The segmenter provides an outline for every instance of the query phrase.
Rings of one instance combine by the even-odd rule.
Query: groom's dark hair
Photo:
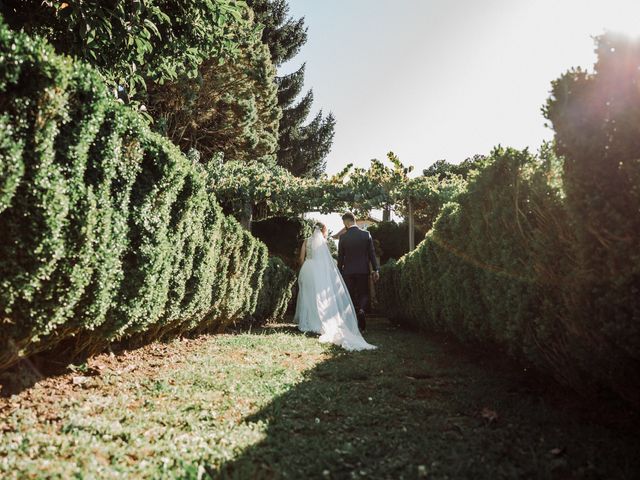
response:
[[[350,212],[347,212],[342,215],[342,219],[343,221],[348,220],[353,223],[355,224],[356,223],[356,219],[354,214]]]

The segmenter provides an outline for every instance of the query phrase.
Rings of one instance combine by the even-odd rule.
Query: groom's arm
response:
[[[379,267],[377,259],[375,254],[375,250],[373,240],[371,235],[369,232],[368,239],[368,252],[369,260],[372,266],[374,271],[377,272],[379,271]]]
[[[339,240],[338,251],[338,268],[341,273],[343,272],[344,268],[344,259],[345,255],[344,248],[344,242],[343,240]]]

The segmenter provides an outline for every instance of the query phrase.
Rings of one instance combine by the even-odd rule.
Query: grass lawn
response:
[[[617,426],[567,399],[565,393],[544,392],[522,370],[488,361],[438,340],[396,328],[382,319],[372,321],[367,339],[381,348],[374,352],[348,353],[318,343],[315,338],[298,334],[291,327],[277,326],[249,333],[209,336],[152,345],[117,355],[100,355],[62,375],[45,378],[18,393],[0,398],[0,478],[391,478],[459,478],[482,479],[513,478],[640,478],[640,439],[633,427]]]

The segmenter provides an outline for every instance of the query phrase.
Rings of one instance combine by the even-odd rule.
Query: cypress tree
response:
[[[322,173],[326,165],[325,158],[331,148],[334,134],[335,120],[330,112],[326,117],[321,110],[311,121],[306,123],[313,103],[313,93],[310,89],[300,100],[296,101],[302,91],[304,80],[305,65],[303,64],[297,71],[277,78],[278,90],[278,103],[283,112],[279,127],[280,134],[277,157],[278,164],[286,168],[296,176],[313,177]],[[262,40],[269,48],[274,66],[279,66],[294,57],[307,40],[307,29],[304,23],[304,18],[294,19],[289,16],[289,7],[286,0],[248,0],[248,4],[254,11],[257,22],[263,25]]]

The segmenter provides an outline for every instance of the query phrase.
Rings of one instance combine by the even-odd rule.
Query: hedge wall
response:
[[[585,219],[572,216],[572,210],[566,207],[567,199],[563,183],[572,181],[563,170],[563,162],[545,147],[539,157],[512,149],[497,149],[486,159],[484,167],[471,178],[466,191],[446,206],[424,241],[397,262],[391,261],[382,268],[378,299],[387,315],[422,328],[449,332],[459,338],[501,347],[515,356],[532,362],[577,388],[591,390],[604,386],[637,403],[640,399],[640,338],[637,312],[640,304],[637,287],[640,265],[632,249],[627,252],[628,264],[597,280],[598,289],[585,289],[585,275],[591,274],[580,265],[581,261],[592,262],[594,257],[585,256],[584,245],[576,240]],[[621,243],[600,249],[599,263],[616,270],[616,263],[608,261],[620,257],[619,248],[629,244]],[[618,222],[637,223],[640,204],[636,201],[624,204],[630,213],[626,220],[617,215]],[[615,194],[631,198],[625,190]]]
[[[259,295],[257,307],[254,316],[263,322],[274,322],[282,319],[292,298],[293,288],[297,278],[295,272],[291,269],[278,257],[270,257],[268,265],[263,278],[263,285]]]
[[[251,231],[254,236],[266,244],[271,255],[275,255],[282,259],[287,266],[293,269],[299,268],[299,250],[304,240],[310,236],[313,232],[315,221],[298,217],[273,217],[268,219],[252,222]]]
[[[147,339],[195,330],[216,329],[255,310],[267,257],[266,247],[242,229],[234,219],[222,215],[204,167],[186,158],[173,144],[151,131],[140,115],[115,101],[94,69],[56,54],[44,41],[13,32],[0,24],[0,255],[0,369],[23,357],[74,336],[76,350],[96,348],[110,341],[139,336]]]
[[[393,259],[397,260],[409,252],[409,227],[407,222],[397,223],[393,221],[383,222],[371,225],[368,229],[374,240],[376,251],[382,265]],[[418,243],[424,238],[426,230],[416,225],[414,237]]]

